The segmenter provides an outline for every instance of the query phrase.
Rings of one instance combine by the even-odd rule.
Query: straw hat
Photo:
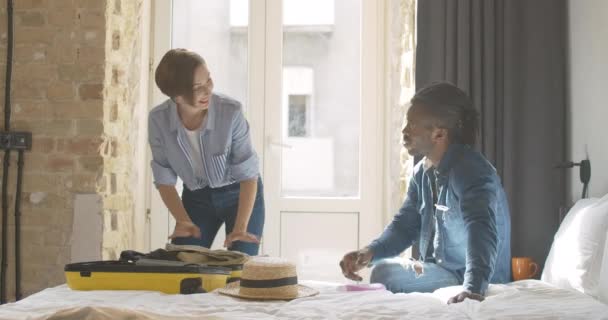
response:
[[[240,281],[229,283],[226,287],[219,289],[219,293],[231,296],[249,299],[262,300],[289,300],[306,297],[313,296],[319,293],[317,290],[298,284],[296,269],[294,264],[284,259],[272,257],[254,257],[244,264]]]

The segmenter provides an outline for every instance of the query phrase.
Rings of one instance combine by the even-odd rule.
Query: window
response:
[[[284,135],[287,137],[310,137],[314,136],[311,126],[312,124],[313,103],[314,99],[313,94],[314,83],[313,78],[313,69],[306,67],[283,67],[283,115],[284,113],[283,121]]]
[[[286,27],[305,26],[330,26],[334,24],[334,0],[284,0],[284,23]],[[247,27],[248,23],[249,4],[249,0],[230,0],[230,25],[233,27]]]
[[[309,106],[310,96],[308,95],[289,95],[288,102],[288,137],[305,137],[309,135],[308,123],[309,123],[307,118]]]

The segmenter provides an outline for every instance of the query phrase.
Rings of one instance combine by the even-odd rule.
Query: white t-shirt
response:
[[[204,174],[202,155],[200,145],[200,133],[202,127],[193,131],[192,131],[185,128],[189,142],[191,147],[191,151],[193,171],[195,177],[202,177]]]

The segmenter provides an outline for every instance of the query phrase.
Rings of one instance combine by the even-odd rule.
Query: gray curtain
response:
[[[512,256],[532,256],[540,265],[544,263],[559,223],[559,210],[566,202],[565,172],[552,168],[566,158],[566,66],[567,20],[565,0],[419,0],[418,5],[416,69],[416,87],[420,88],[434,81],[445,80],[453,83],[469,93],[481,114],[481,137],[478,148],[495,165],[502,180],[510,202],[512,225]]]

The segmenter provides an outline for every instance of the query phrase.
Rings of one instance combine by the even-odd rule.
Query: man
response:
[[[344,275],[349,279],[361,281],[358,271],[369,265],[375,265],[369,281],[381,283],[394,292],[431,292],[439,288],[463,284],[462,292],[450,299],[447,303],[456,303],[468,298],[482,301],[489,283],[504,283],[510,281],[510,218],[505,194],[494,168],[481,154],[473,149],[479,126],[479,116],[468,96],[460,89],[448,83],[436,83],[420,90],[411,100],[411,106],[407,114],[407,124],[402,132],[405,147],[411,156],[424,156],[415,167],[404,204],[380,237],[363,249],[347,253],[340,263]],[[419,244],[420,260],[386,259],[397,256],[415,243]]]

